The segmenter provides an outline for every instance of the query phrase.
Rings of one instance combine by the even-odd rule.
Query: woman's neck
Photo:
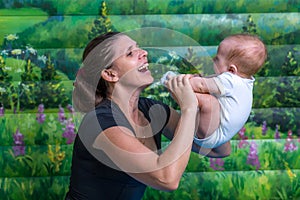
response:
[[[140,93],[141,92],[137,90],[133,92],[129,92],[129,91],[123,88],[123,91],[120,87],[119,91],[116,87],[112,94],[109,94],[107,98],[111,100],[117,104],[124,113],[128,116],[132,117],[138,114],[138,104]]]

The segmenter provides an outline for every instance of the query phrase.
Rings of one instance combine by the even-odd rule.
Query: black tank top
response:
[[[140,200],[143,196],[146,186],[142,183],[136,180],[124,172],[120,171],[118,167],[109,159],[103,151],[92,148],[91,145],[100,132],[110,127],[117,126],[123,126],[128,128],[134,132],[133,129],[118,106],[108,99],[105,99],[96,107],[95,111],[89,113],[84,117],[80,126],[74,143],[69,190],[65,199],[76,200]],[[145,98],[140,98],[138,106],[150,123],[155,133],[154,139],[158,150],[161,150],[161,132],[169,120],[170,110],[168,106],[157,101]],[[163,124],[158,126],[157,124]],[[153,112],[148,111],[153,110]]]

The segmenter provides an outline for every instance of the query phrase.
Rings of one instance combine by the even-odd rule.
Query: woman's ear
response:
[[[238,71],[236,66],[232,64],[228,67],[228,71],[234,74],[237,74]]]
[[[104,69],[103,71],[102,69],[101,76],[104,80],[105,80],[109,82],[117,82],[119,78],[118,77],[116,72],[110,69]]]

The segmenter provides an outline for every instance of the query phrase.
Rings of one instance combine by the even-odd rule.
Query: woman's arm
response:
[[[168,83],[168,87],[176,98],[181,110],[181,115],[179,119],[179,122],[175,130],[174,136],[172,141],[162,154],[159,155],[148,148],[135,138],[129,129],[122,127],[112,127],[107,129],[98,136],[94,143],[94,147],[103,150],[115,164],[125,172],[139,181],[154,188],[162,190],[175,190],[178,186],[182,175],[188,162],[191,150],[195,129],[195,125],[197,110],[197,100],[191,87],[187,76],[175,77]]]
[[[172,140],[174,136],[175,131],[180,119],[180,113],[171,107],[169,107],[170,109],[170,115],[169,120],[163,131],[163,135],[167,137],[170,140]]]

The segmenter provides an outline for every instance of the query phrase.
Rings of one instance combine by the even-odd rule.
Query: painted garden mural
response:
[[[0,200],[10,200],[63,199],[68,187],[71,163],[72,146],[81,117],[72,107],[72,89],[77,70],[80,66],[83,49],[89,40],[99,34],[111,31],[126,31],[138,28],[153,27],[167,28],[184,34],[196,41],[205,49],[207,55],[203,56],[190,48],[174,47],[174,51],[149,51],[149,61],[155,66],[151,69],[155,82],[142,95],[160,100],[174,107],[178,108],[164,87],[159,84],[159,79],[164,72],[171,70],[181,73],[200,73],[206,75],[213,72],[210,68],[206,67],[215,54],[219,42],[230,34],[246,32],[255,34],[262,38],[267,46],[269,54],[268,59],[261,71],[255,76],[254,97],[252,113],[247,122],[232,141],[232,153],[229,157],[216,159],[203,157],[193,153],[178,189],[172,192],[165,192],[147,188],[143,200],[154,200],[173,199],[177,200],[224,199],[300,199],[300,38],[300,0],[238,0],[234,1],[220,0],[201,1],[193,0],[85,0],[1,0],[0,5],[0,162]],[[184,59],[176,53],[186,54]],[[143,36],[138,40],[143,44]],[[165,138],[164,143],[169,143]]]

